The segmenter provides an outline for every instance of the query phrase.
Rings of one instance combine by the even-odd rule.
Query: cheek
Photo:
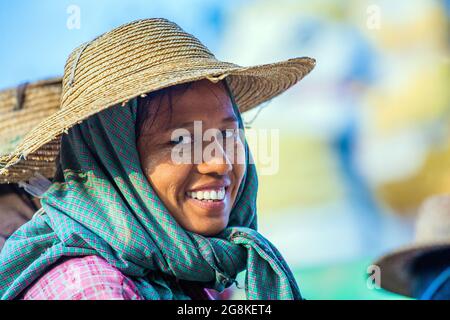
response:
[[[167,150],[159,150],[151,152],[148,152],[149,148],[142,150],[141,157],[141,167],[147,179],[160,198],[163,200],[174,200],[178,195],[183,187],[189,176],[190,169],[188,165],[178,165],[173,163],[171,159],[171,151],[169,147]]]
[[[160,166],[168,163],[167,154],[163,152],[155,152],[152,154],[147,154],[142,158],[141,163],[142,168],[144,172],[147,177],[148,178],[156,172],[159,171],[158,169]]]
[[[137,147],[139,155],[141,167],[148,180],[157,170],[158,172],[158,167],[166,163],[170,160],[170,150],[162,148],[157,148],[150,143],[146,143],[141,140],[137,142]]]
[[[236,195],[241,183],[243,182],[243,178],[245,173],[246,168],[246,164],[234,164],[233,167],[233,174],[235,178],[236,183],[234,192],[236,197]]]
[[[157,191],[164,192],[166,197],[173,196],[175,192],[177,192],[182,189],[189,175],[183,167],[179,165],[175,165],[170,163],[158,163],[153,169],[146,174],[149,181],[152,185]]]

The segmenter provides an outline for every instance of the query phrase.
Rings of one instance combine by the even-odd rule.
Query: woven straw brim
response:
[[[53,78],[46,80],[38,81],[14,88],[4,90],[0,92],[0,156],[6,156],[15,150],[26,134],[42,121],[59,110],[62,88],[62,78]],[[48,178],[53,177],[55,170],[55,160],[58,154],[58,149],[54,143],[48,143],[28,158],[17,165],[8,177],[0,176],[0,184],[20,181],[22,177],[30,177],[35,170]]]
[[[406,246],[379,258],[373,264],[380,267],[381,282],[380,284],[383,289],[402,295],[410,297],[413,297],[412,287],[413,283],[413,276],[411,272],[411,267],[414,261],[426,253],[437,252],[442,250],[446,250],[450,248],[450,241],[441,242],[422,244],[417,244]]]
[[[220,62],[214,59],[208,60],[203,59],[187,61],[175,64],[172,68],[170,74],[156,73],[154,69],[150,70],[143,70],[138,74],[113,83],[101,83],[95,84],[104,87],[104,95],[97,95],[94,100],[76,99],[78,92],[72,92],[64,103],[71,105],[51,115],[28,133],[13,152],[6,156],[0,157],[0,164],[3,168],[0,172],[3,180],[9,182],[16,182],[22,180],[28,180],[36,172],[53,172],[55,159],[59,151],[60,136],[73,126],[92,115],[112,106],[148,92],[183,83],[204,79],[208,79],[215,82],[226,78],[241,112],[247,111],[266,101],[271,99],[280,94],[298,82],[314,68],[316,60],[309,58],[297,58],[282,62],[251,67],[242,67],[229,63]],[[80,91],[88,89],[85,87],[77,87]],[[70,103],[68,99],[74,99]]]

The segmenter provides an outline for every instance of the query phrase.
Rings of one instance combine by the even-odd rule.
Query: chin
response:
[[[214,236],[218,234],[223,231],[226,227],[228,223],[228,219],[221,219],[218,221],[201,221],[201,222],[194,225],[189,231],[205,236]]]

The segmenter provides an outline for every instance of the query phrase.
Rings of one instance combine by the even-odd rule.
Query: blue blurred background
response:
[[[173,21],[200,39],[220,59],[243,65],[268,63],[299,56],[309,56],[317,59],[317,68],[299,84],[273,101],[257,115],[252,128],[279,129],[279,169],[276,174],[260,176],[259,205],[259,230],[277,245],[294,271],[303,294],[306,299],[398,299],[404,298],[367,285],[367,268],[375,258],[413,240],[413,223],[417,208],[426,197],[439,193],[450,193],[450,94],[449,23],[450,1],[425,0],[373,1],[230,0],[226,1],[196,0],[165,0],[161,1],[127,0],[67,1],[63,0],[17,1],[2,0],[0,6],[0,88],[12,87],[22,82],[62,75],[66,57],[75,47],[121,24],[140,18],[163,17]],[[234,289],[234,298],[242,297],[242,290]],[[244,115],[250,121],[258,110]]]

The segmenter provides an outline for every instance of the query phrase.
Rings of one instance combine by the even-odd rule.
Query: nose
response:
[[[202,162],[197,165],[197,169],[200,173],[205,174],[209,174],[214,173],[220,175],[224,175],[228,173],[232,170],[232,164],[228,156],[224,150],[222,145],[216,142],[215,142],[214,148],[215,152],[207,152],[207,154],[204,152]]]

